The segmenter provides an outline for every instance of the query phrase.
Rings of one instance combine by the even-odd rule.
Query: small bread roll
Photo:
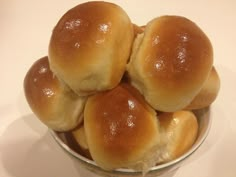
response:
[[[134,36],[135,38],[138,34],[142,34],[144,31],[145,27],[136,25],[137,24],[133,24],[134,32]]]
[[[93,96],[89,97],[85,107],[84,116],[84,121],[85,131],[90,152],[93,159],[101,168],[108,170],[124,167],[131,168],[137,164],[147,165],[148,161],[153,158],[151,154],[149,154],[158,144],[160,139],[159,126],[155,111],[147,104],[142,96],[136,89],[127,84],[120,84],[112,90],[96,94]],[[147,156],[151,157],[149,160]]]
[[[80,125],[71,131],[66,134],[67,136],[67,142],[72,149],[78,153],[92,160],[92,158],[89,149],[87,141],[87,138],[85,133],[85,129],[83,124],[80,124]]]
[[[197,95],[192,101],[186,108],[187,109],[191,110],[196,109],[200,109],[208,106],[214,102],[218,94],[220,87],[220,79],[218,74],[215,68],[216,67],[213,67],[207,80],[204,84],[200,91]]]
[[[165,112],[173,112],[185,108],[199,92],[207,78],[211,70],[213,61],[213,50],[210,41],[201,29],[193,22],[183,17],[175,16],[161,16],[163,17],[155,18],[146,25],[144,33],[137,36],[134,43],[131,58],[127,68],[131,81],[132,85],[136,87],[144,96],[147,101],[154,109]]]
[[[84,125],[82,125],[72,131],[72,134],[74,137],[79,146],[84,150],[88,150],[89,149],[88,146],[87,140],[85,132]]]
[[[196,116],[190,111],[176,111],[178,112],[170,113],[163,113],[159,115],[159,117],[160,125],[163,131],[163,137],[165,138],[166,144],[166,153],[169,155],[166,155],[167,159],[165,160],[169,161],[174,159],[182,155],[189,150],[194,143],[196,139],[198,132],[198,124]]]
[[[134,35],[133,25],[125,11],[120,7],[114,4],[106,2],[88,2],[79,5],[73,8],[63,15],[55,27],[52,34],[49,46],[49,60],[52,71],[73,90],[80,96],[88,95],[100,91],[110,89],[118,85],[125,71],[125,67],[131,51]]]
[[[40,120],[50,128],[57,131],[66,131],[72,129],[78,125],[82,120],[82,115],[85,102],[85,98],[79,97],[73,92],[67,88],[61,85],[61,84],[51,71],[49,67],[48,57],[43,57],[34,63],[29,70],[26,75],[24,81],[24,89],[26,98],[32,110]]]

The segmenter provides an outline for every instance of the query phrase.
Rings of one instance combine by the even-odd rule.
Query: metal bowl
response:
[[[190,158],[193,153],[200,147],[206,138],[210,129],[211,122],[210,109],[209,107],[206,108],[194,111],[194,113],[197,117],[199,125],[199,131],[198,136],[193,146],[184,154],[178,158],[169,162],[152,167],[145,175],[145,177],[153,177],[166,175],[170,174],[169,176],[177,170],[186,160]],[[111,171],[107,171],[101,168],[92,160],[80,154],[71,147],[66,139],[65,133],[61,133],[50,130],[51,134],[60,147],[72,158],[75,163],[75,165],[79,167],[81,169],[87,170],[100,176],[106,176],[115,177],[113,176],[122,177],[131,177],[129,176],[141,177],[144,175],[142,171],[137,171],[130,169],[123,168]]]

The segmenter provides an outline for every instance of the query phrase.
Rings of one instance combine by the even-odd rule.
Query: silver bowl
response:
[[[162,175],[169,176],[173,176],[170,174],[174,174],[179,167],[188,159],[189,159],[194,152],[200,147],[206,138],[210,129],[211,121],[210,112],[210,108],[208,107],[206,108],[194,111],[194,114],[197,116],[199,125],[199,131],[198,136],[193,146],[184,154],[178,158],[169,162],[158,165],[151,168],[150,169],[145,175],[145,177],[164,176]],[[94,161],[82,155],[73,149],[70,144],[66,138],[66,134],[57,132],[50,130],[51,134],[60,147],[72,158],[75,163],[75,165],[79,167],[81,169],[87,170],[100,176],[106,176],[115,177],[113,176],[122,177],[131,177],[129,176],[141,177],[144,175],[142,171],[137,171],[130,169],[123,168],[111,171],[108,171],[104,170],[97,165]]]

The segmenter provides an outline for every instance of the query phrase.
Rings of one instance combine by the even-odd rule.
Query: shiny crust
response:
[[[174,159],[182,155],[188,151],[191,147],[195,141],[198,133],[198,124],[196,116],[190,111],[176,111],[178,112],[170,113],[162,113],[159,117],[160,125],[163,131],[163,135],[166,145],[166,153],[169,155],[166,155],[167,159],[165,160],[169,161]]]
[[[85,98],[79,97],[70,90],[62,85],[61,84],[58,79],[54,76],[49,67],[48,57],[43,57],[35,62],[31,67],[27,73],[24,80],[24,89],[26,98],[32,110],[42,122],[50,128],[57,131],[66,131],[72,129],[78,125],[82,120],[81,116],[85,102]]]
[[[124,73],[126,64],[129,57],[134,36],[133,25],[125,11],[118,6],[114,4],[106,2],[87,2],[77,6],[68,11],[59,21],[53,31],[49,46],[49,52],[50,66],[53,72],[73,90],[79,95],[88,95],[98,91],[110,89],[118,85]]]
[[[151,106],[160,111],[171,112],[182,109],[187,106],[200,90],[207,78],[212,67],[213,59],[213,52],[211,44],[208,38],[198,26],[186,18],[177,16],[163,16],[153,20],[146,25],[144,33],[137,36],[133,47],[133,51],[130,62],[127,68],[133,84],[144,96]]]
[[[159,142],[159,127],[155,112],[145,101],[138,91],[129,85],[125,84],[122,84],[109,91],[97,94],[88,98],[85,108],[84,116],[84,122],[85,130],[90,151],[91,154],[96,163],[103,168],[109,170],[122,167],[129,167],[138,162],[142,162],[142,159],[147,152]]]
[[[187,109],[191,110],[196,109],[200,109],[208,106],[212,104],[215,100],[219,92],[220,88],[220,79],[218,74],[215,68],[216,67],[213,67],[207,80],[204,84],[200,91],[197,95],[186,108]]]

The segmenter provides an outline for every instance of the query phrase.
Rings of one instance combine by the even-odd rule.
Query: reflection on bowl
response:
[[[101,168],[92,160],[87,156],[86,155],[82,155],[79,153],[80,151],[73,147],[73,144],[69,137],[66,133],[61,133],[53,131],[50,132],[55,140],[66,153],[70,155],[77,165],[86,169],[98,175],[105,176],[114,176],[123,177],[134,176],[139,177],[143,176],[143,175],[142,171],[137,171],[130,169],[126,169],[124,168],[111,171],[106,171]],[[177,170],[183,163],[187,159],[200,147],[206,138],[208,134],[210,127],[211,124],[210,109],[209,107],[206,108],[194,111],[194,113],[198,119],[199,127],[199,131],[198,136],[195,143],[194,144],[187,152],[178,158],[169,162],[152,167],[146,175],[148,177],[160,176],[168,174]]]

